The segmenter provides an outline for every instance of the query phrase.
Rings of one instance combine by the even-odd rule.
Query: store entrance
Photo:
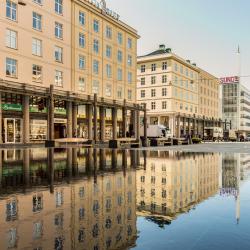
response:
[[[4,121],[4,139],[5,143],[20,143],[21,141],[21,133],[22,121],[21,119],[5,118]]]
[[[55,132],[55,139],[60,139],[65,138],[67,137],[66,132],[66,124],[60,123],[56,123],[54,124]]]

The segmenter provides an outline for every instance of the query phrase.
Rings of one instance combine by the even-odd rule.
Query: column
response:
[[[0,144],[4,142],[3,141],[2,134],[3,134],[2,123],[3,119],[2,118],[2,104],[1,91],[0,94]]]
[[[122,153],[122,162],[123,174],[124,178],[126,176],[127,164],[127,150],[123,150]]]
[[[54,148],[48,148],[47,150],[48,166],[48,174],[49,178],[50,192],[51,193],[53,194],[54,192]]]
[[[25,187],[28,187],[29,186],[30,178],[30,149],[24,149],[23,152],[23,169],[24,177]]]
[[[0,148],[0,191],[2,187],[2,182],[3,168],[3,152]]]
[[[93,158],[93,148],[89,148],[88,151],[86,163],[86,172],[89,174],[91,174],[93,170],[94,165]]]
[[[23,108],[23,143],[25,144],[30,142],[30,120],[29,103],[29,96],[23,96],[22,104]]]
[[[117,149],[113,149],[112,152],[112,168],[113,170],[117,169]]]
[[[105,170],[106,166],[106,150],[104,149],[100,149],[100,167],[99,165],[100,170]]]
[[[92,141],[93,139],[93,106],[92,104],[88,104],[87,107],[87,112],[88,128],[88,139]]]
[[[53,97],[54,86],[52,85],[50,85],[50,95],[48,99],[48,106],[47,104],[48,108],[48,140],[50,141],[54,140],[54,95]]]
[[[94,139],[95,143],[96,143],[98,139],[97,136],[98,138],[97,133],[97,94],[94,94]]]
[[[122,137],[124,138],[126,137],[127,123],[127,113],[126,104],[126,100],[124,100],[124,104],[122,110]]]
[[[186,119],[187,118],[183,117],[183,129],[184,137],[186,134]]]
[[[113,107],[112,110],[112,115],[113,129],[113,140],[116,140],[117,138],[117,107]]]
[[[106,122],[105,118],[106,120],[105,111],[105,107],[101,106],[100,109],[100,127],[101,137],[101,141],[104,142],[106,138]]]
[[[78,169],[78,150],[77,148],[73,148],[72,151],[72,156],[73,154],[72,159],[72,171],[74,176],[78,176],[79,172]]]
[[[188,119],[188,132],[190,136],[191,133],[191,125],[190,118],[186,118]]]
[[[146,147],[148,146],[147,137],[147,112],[146,105],[145,103],[144,110],[144,116],[143,123],[144,131],[144,135],[143,146]]]
[[[78,107],[76,103],[73,103],[72,118],[72,125],[73,129],[72,132],[73,130],[72,134],[73,132],[73,137],[77,138],[78,137],[77,128],[77,119],[78,111]]]
[[[180,123],[181,119],[180,114],[177,118],[177,138],[180,138],[181,134],[181,128]]]
[[[138,110],[136,112],[136,138],[139,142],[140,140],[140,115],[139,104],[137,107]]]
[[[67,176],[68,174],[67,178],[68,176],[67,180],[68,178],[68,183],[70,183],[72,178],[72,159],[73,153],[72,155],[73,151],[72,153],[72,148],[67,148]]]
[[[135,137],[136,135],[136,111],[135,110],[131,110],[131,119],[132,129],[131,134],[132,132],[132,137]]]
[[[67,101],[66,104],[67,120],[67,138],[71,138],[73,137],[72,134],[72,103],[71,101]]]

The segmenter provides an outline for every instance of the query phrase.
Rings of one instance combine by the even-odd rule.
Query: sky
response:
[[[199,67],[218,77],[231,76],[238,75],[239,67],[237,49],[240,45],[241,76],[246,76],[250,74],[250,0],[125,0],[106,0],[107,6],[120,15],[120,19],[131,26],[136,29],[141,37],[138,42],[138,55],[144,55],[157,49],[160,44],[164,44],[176,54],[185,59],[189,59]],[[241,83],[250,89],[250,77],[241,77]]]

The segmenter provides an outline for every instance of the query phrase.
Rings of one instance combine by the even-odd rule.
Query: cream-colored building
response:
[[[124,173],[122,162],[123,153],[119,151],[116,155],[111,172],[111,151],[105,151],[107,166],[101,170],[89,169],[88,158],[90,154],[97,155],[97,162],[100,162],[100,150],[95,151],[86,149],[73,149],[61,150],[54,153],[53,166],[48,165],[46,149],[32,150],[11,150],[1,151],[3,157],[0,162],[1,178],[1,190],[9,190],[8,194],[1,198],[0,205],[0,224],[1,250],[14,248],[19,249],[109,249],[126,249],[135,245],[137,235],[136,222],[136,171],[131,166],[129,154],[125,157],[128,161],[128,166]],[[77,164],[69,167],[68,163],[76,161]],[[51,169],[54,170],[51,176]]]
[[[200,97],[200,77],[211,77],[211,75],[198,68],[195,63],[191,63],[190,60],[186,60],[173,53],[171,49],[165,47],[165,45],[160,45],[159,49],[147,55],[138,57],[137,60],[137,97],[138,103],[147,105],[148,123],[151,124],[160,124],[166,126],[170,131],[173,136],[179,137],[187,134],[187,133],[195,135],[204,134],[200,126],[209,121],[212,116],[216,122],[218,119],[218,100],[216,103],[216,98],[218,98],[218,85],[213,83],[209,89],[211,96],[209,100],[214,106],[210,109],[208,111],[210,115],[204,117],[204,112],[201,113],[200,102],[199,100],[205,97]]]
[[[195,205],[217,193],[219,187],[219,183],[220,155],[214,154],[201,154],[168,152],[155,151],[148,154],[147,161],[147,167],[143,170],[139,170],[137,173],[137,208],[140,214],[147,216],[163,216],[164,220],[171,222],[174,219],[181,213],[188,211]]]
[[[124,135],[128,131],[129,121],[124,119],[130,110],[132,115],[141,109],[136,104],[136,71],[137,41],[139,37],[136,30],[121,21],[119,15],[107,8],[106,1],[73,0],[53,0],[49,1],[41,0],[7,0],[1,2],[0,15],[0,31],[2,35],[0,39],[0,69],[1,111],[0,142],[11,143],[24,143],[62,138],[83,137],[94,141],[110,139]],[[135,121],[132,126],[136,132]],[[112,122],[116,126],[111,126]]]

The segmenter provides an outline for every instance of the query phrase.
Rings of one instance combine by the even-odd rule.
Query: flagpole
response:
[[[238,106],[237,104],[238,108],[238,115],[237,113],[238,121],[238,129],[240,134],[240,99],[241,89],[240,91],[241,87],[241,61],[240,46],[238,45],[237,53],[238,65],[238,91],[237,90],[238,98],[237,102]]]

